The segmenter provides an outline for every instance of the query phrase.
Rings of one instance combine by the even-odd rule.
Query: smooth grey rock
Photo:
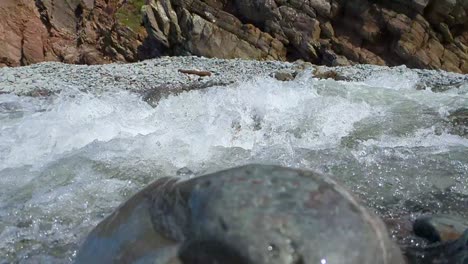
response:
[[[345,189],[329,178],[316,172],[266,165],[247,165],[183,181],[176,178],[162,178],[153,183],[133,197],[97,226],[89,235],[78,254],[76,263],[127,263],[131,262],[146,263],[211,263],[279,263],[348,263],[352,264],[379,263],[399,264],[403,262],[400,251],[390,239],[382,222],[359,204]]]

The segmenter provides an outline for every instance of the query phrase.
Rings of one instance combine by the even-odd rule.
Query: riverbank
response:
[[[146,0],[70,0],[66,2],[54,0],[45,1],[41,0],[0,1],[0,30],[4,37],[0,38],[0,66],[23,66],[45,61],[57,61],[75,64],[102,64],[112,62],[134,62],[161,56],[182,56],[188,54],[213,58],[242,58],[246,59],[292,61],[299,59],[320,65],[337,66],[368,64],[392,66],[405,65],[412,68],[439,69],[468,74],[468,59],[467,2],[462,0],[426,0],[390,1],[371,0],[349,1],[338,0],[290,1],[198,0]]]
[[[393,75],[408,76],[414,83],[408,85],[414,85],[419,89],[433,89],[437,91],[460,87],[468,82],[468,75],[435,70],[408,69],[406,66],[392,67],[369,65],[362,65],[339,67],[316,66],[306,62],[299,61],[292,63],[287,62],[271,61],[209,59],[201,57],[192,57],[164,57],[131,64],[112,64],[88,66],[84,65],[75,65],[52,62],[46,62],[24,67],[12,68],[0,68],[0,92],[21,95],[38,95],[52,93],[57,93],[69,87],[90,92],[96,92],[126,90],[139,93],[143,93],[156,89],[163,90],[178,89],[182,87],[186,89],[219,85],[223,85],[250,80],[259,77],[275,77],[277,73],[284,74],[286,79],[291,80],[297,75],[307,70],[314,76],[324,79],[328,78],[347,81],[364,81],[368,79],[374,79],[380,75]],[[209,72],[211,76],[202,76],[180,72],[180,70],[196,70]]]

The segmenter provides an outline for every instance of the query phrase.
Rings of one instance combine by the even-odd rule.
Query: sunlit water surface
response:
[[[218,87],[188,92],[162,100],[156,108],[150,106],[138,95],[123,91],[96,95],[80,92],[72,87],[65,87],[61,95],[45,98],[18,97],[9,93],[0,96],[0,263],[66,263],[73,260],[80,243],[91,229],[118,205],[148,183],[162,176],[192,177],[225,168],[253,162],[275,164],[312,169],[332,174],[361,198],[365,204],[384,216],[398,215],[427,210],[468,216],[468,139],[451,133],[447,117],[450,112],[468,105],[468,85],[441,93],[415,89],[418,76],[409,72],[399,76],[382,73],[369,77],[368,81],[351,83],[314,79],[305,74],[290,83],[264,78],[227,87]]]

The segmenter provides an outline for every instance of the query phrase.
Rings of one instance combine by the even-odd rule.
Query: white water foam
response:
[[[3,191],[0,195],[0,255],[7,255],[7,261],[33,262],[71,262],[80,241],[93,226],[123,200],[149,182],[161,176],[194,175],[251,162],[261,162],[316,169],[333,174],[357,193],[368,198],[370,206],[390,211],[401,210],[407,200],[413,200],[436,189],[450,188],[459,194],[465,194],[468,175],[468,139],[443,131],[439,133],[435,127],[444,127],[448,112],[468,103],[464,95],[450,93],[438,94],[414,89],[414,75],[396,76],[385,73],[371,77],[365,83],[350,83],[313,79],[304,75],[292,82],[281,82],[268,77],[226,87],[217,87],[187,92],[161,100],[156,108],[152,108],[137,95],[127,92],[94,94],[81,92],[71,87],[58,95],[47,99],[0,95],[0,187]],[[422,206],[426,204],[423,200],[416,200]],[[445,201],[437,201],[443,208]]]
[[[419,81],[419,76],[414,72],[405,70],[406,68],[405,66],[401,66],[397,68],[393,68],[393,72],[389,71],[381,71],[370,74],[363,82],[365,84],[374,87],[380,87],[388,89],[399,90],[414,90]],[[400,69],[400,74],[395,74],[396,69]]]

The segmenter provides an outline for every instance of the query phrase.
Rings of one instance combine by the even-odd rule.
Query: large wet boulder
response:
[[[77,263],[169,263],[305,263],[355,263],[363,264],[387,263],[399,264],[403,262],[401,254],[390,239],[382,222],[358,203],[352,195],[331,179],[319,173],[276,166],[260,165],[248,165],[186,180],[171,178],[159,179],[133,197],[98,225],[85,240],[76,259]]]

